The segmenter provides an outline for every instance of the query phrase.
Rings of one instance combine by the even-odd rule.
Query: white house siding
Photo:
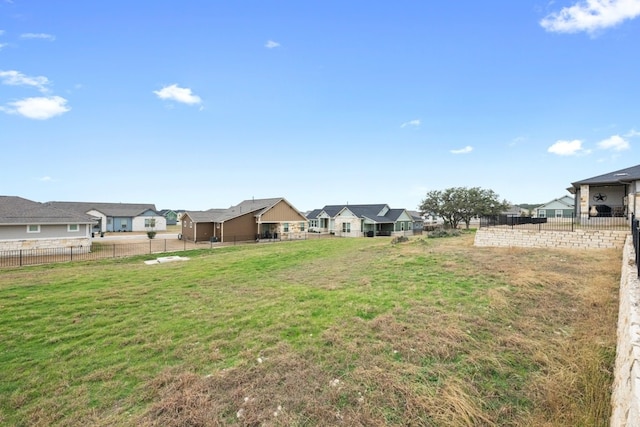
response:
[[[133,218],[132,223],[132,231],[136,232],[137,231],[149,231],[153,229],[153,231],[166,231],[166,218],[162,216],[139,216]],[[145,227],[145,219],[155,219],[155,227],[151,228]]]
[[[104,232],[107,231],[107,219],[106,215],[105,215],[100,212],[96,210],[91,210],[86,213],[89,215],[99,219],[100,221],[100,231]]]

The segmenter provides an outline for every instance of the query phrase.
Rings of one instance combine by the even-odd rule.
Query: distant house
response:
[[[5,251],[9,250],[51,248],[80,247],[91,248],[91,229],[96,220],[88,215],[67,211],[44,204],[19,197],[11,196],[0,196],[0,250]]]
[[[186,211],[181,219],[182,234],[187,240],[196,241],[211,241],[228,242],[267,239],[288,239],[300,237],[308,228],[308,219],[284,198],[271,198],[267,199],[250,199],[225,209],[212,209],[205,211]]]
[[[165,217],[166,221],[166,225],[176,225],[177,223],[178,213],[175,211],[168,209],[163,209],[158,212],[158,213],[164,217]]]
[[[567,190],[576,196],[576,216],[581,217],[616,217],[629,218],[633,214],[637,215],[640,205],[640,164],[629,168],[619,170],[590,178],[574,182]]]
[[[162,231],[166,231],[166,218],[157,211],[154,204],[111,203],[89,202],[66,202],[55,201],[46,203],[48,205],[57,208],[73,212],[81,213],[90,215],[98,220],[98,224],[94,228],[95,231],[109,232],[127,232]]]
[[[562,196],[564,197],[557,198],[549,202],[535,208],[534,216],[538,218],[573,218],[575,213],[575,202],[573,197],[569,196]]]
[[[417,211],[407,211],[411,216],[413,220],[413,229],[415,234],[418,234],[422,232],[425,224],[423,216]]]
[[[377,236],[388,236],[396,234],[413,234],[415,218],[405,209],[393,209],[385,204],[369,204],[367,205],[328,205],[310,212],[308,217],[310,224],[310,231],[333,234],[346,237]]]

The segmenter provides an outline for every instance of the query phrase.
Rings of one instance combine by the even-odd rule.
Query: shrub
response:
[[[427,236],[431,238],[452,237],[458,236],[461,234],[459,230],[455,229],[444,229],[440,228],[442,229],[437,229],[431,232],[427,233]]]
[[[149,239],[153,239],[156,235],[156,231],[147,231],[147,235]]]

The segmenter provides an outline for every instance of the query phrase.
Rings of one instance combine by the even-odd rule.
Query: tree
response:
[[[434,190],[427,193],[425,198],[418,207],[422,214],[432,215],[442,217],[445,223],[456,229],[460,223],[464,222],[468,230],[472,218],[479,216],[484,216],[497,215],[501,212],[508,209],[509,203],[505,201],[500,202],[499,197],[493,190],[483,189],[476,187],[471,188],[463,187],[454,187],[443,190]]]

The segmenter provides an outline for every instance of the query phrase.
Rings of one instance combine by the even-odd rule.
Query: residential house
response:
[[[564,197],[557,198],[549,202],[535,208],[534,216],[538,218],[555,218],[560,219],[573,218],[575,214],[575,199],[571,196],[562,196]]]
[[[0,196],[0,251],[49,248],[81,247],[89,249],[91,245],[91,229],[96,220],[88,215],[65,210],[19,197],[11,196]]]
[[[413,228],[414,234],[421,234],[424,229],[425,223],[424,219],[420,212],[411,210],[406,211],[410,214],[413,220]]]
[[[158,212],[158,213],[164,217],[165,217],[166,221],[166,225],[176,225],[177,223],[178,213],[175,211],[168,209],[163,209]]]
[[[308,229],[308,223],[307,218],[285,199],[281,198],[255,199],[246,200],[236,205],[226,209],[211,209],[207,211],[186,211],[181,220],[183,238],[194,241],[210,241],[229,242],[268,239],[288,239],[301,237]]]
[[[154,204],[110,203],[82,202],[65,202],[53,201],[46,204],[50,206],[69,211],[91,215],[99,221],[94,228],[94,232],[127,232],[166,231],[166,218],[157,211]]]
[[[413,234],[415,218],[405,209],[393,209],[385,204],[368,204],[364,205],[328,205],[320,209],[313,210],[309,213],[310,231],[333,234],[346,237],[377,236],[388,236],[396,234]]]
[[[640,210],[640,165],[634,166],[574,182],[567,190],[576,196],[575,214],[580,218],[598,217],[612,217],[629,218]]]

